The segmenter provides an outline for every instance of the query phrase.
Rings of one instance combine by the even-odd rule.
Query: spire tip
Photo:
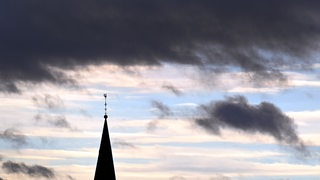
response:
[[[104,108],[105,112],[104,117],[106,120],[108,118],[107,113],[107,94],[106,93],[104,94],[105,100]]]

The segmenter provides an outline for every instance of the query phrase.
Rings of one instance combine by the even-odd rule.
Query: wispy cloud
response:
[[[30,166],[23,163],[18,163],[10,161],[5,161],[7,162],[3,162],[2,167],[7,173],[12,174],[24,174],[29,176],[30,177],[41,177],[45,178],[52,179],[55,177],[55,173],[54,170],[43,166],[38,165],[34,165]]]
[[[60,96],[56,95],[54,96],[49,94],[45,94],[41,96],[40,95],[36,95],[32,97],[32,102],[33,100],[34,105],[40,108],[44,108],[50,110],[56,110],[63,109],[64,107],[64,103]]]
[[[67,120],[64,114],[65,108],[64,101],[57,95],[54,96],[49,94],[45,94],[43,95],[36,95],[32,97],[32,101],[37,108],[38,108],[39,113],[34,116],[34,119],[38,122],[46,122],[46,123],[55,127],[62,128],[66,128],[71,130],[75,130],[72,128],[70,124]]]
[[[162,118],[168,117],[173,115],[173,113],[170,108],[170,107],[159,101],[153,100],[151,101],[151,105],[153,109],[155,114],[157,114],[157,115],[159,119],[164,119]],[[158,123],[159,123],[157,119],[150,121],[147,125],[147,131],[151,132],[155,130],[157,127]]]
[[[58,128],[66,128],[72,130],[74,130],[74,127],[73,129],[68,121],[67,121],[65,116],[63,115],[58,115],[42,114],[38,114],[34,116],[34,117],[37,122],[43,122],[48,123],[48,124]]]
[[[167,117],[173,115],[173,113],[170,108],[166,105],[159,101],[154,100],[152,101],[151,102],[151,106],[155,109],[155,113],[157,114],[159,118],[162,118]]]
[[[175,86],[169,84],[165,84],[161,87],[165,89],[166,89],[171,92],[177,96],[179,96],[183,95],[183,92],[175,87]]]
[[[75,178],[69,175],[67,175],[67,178],[70,180],[77,180]]]
[[[117,148],[135,148],[137,147],[133,144],[126,141],[120,140],[114,140],[112,143],[113,146]]]
[[[2,132],[0,132],[0,139],[7,141],[11,143],[15,146],[18,147],[20,147],[27,144],[27,139],[25,135],[23,135],[20,131],[13,129],[7,129]]]

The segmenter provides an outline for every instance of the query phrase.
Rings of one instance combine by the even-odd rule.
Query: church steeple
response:
[[[112,151],[109,134],[108,130],[107,117],[108,119],[107,110],[107,103],[106,98],[107,100],[107,94],[104,94],[105,100],[105,107],[104,124],[102,136],[101,141],[98,158],[96,168],[94,180],[116,180],[116,179],[113,160]]]

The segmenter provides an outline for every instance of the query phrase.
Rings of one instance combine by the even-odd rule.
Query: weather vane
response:
[[[104,116],[105,120],[108,118],[107,111],[107,94],[106,93],[104,94],[105,100],[105,105],[104,103],[105,107],[104,108],[105,112]]]

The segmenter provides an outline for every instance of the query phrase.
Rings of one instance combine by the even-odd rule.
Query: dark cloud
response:
[[[170,91],[171,92],[177,96],[181,96],[183,94],[182,91],[181,91],[174,86],[169,84],[166,84],[161,87],[163,88]]]
[[[206,105],[202,105],[200,108],[200,114],[202,117],[195,120],[196,124],[202,127],[211,133],[216,134],[220,134],[220,128],[230,128],[241,131],[249,133],[260,133],[270,135],[276,139],[280,143],[293,146],[298,150],[302,152],[307,152],[302,141],[298,136],[296,129],[296,125],[294,124],[294,120],[287,116],[278,108],[274,105],[267,102],[263,102],[258,105],[252,105],[248,104],[247,100],[242,96],[235,96],[233,97],[229,97],[223,101],[212,102]]]
[[[54,170],[43,166],[38,165],[34,165],[30,166],[23,163],[18,163],[10,161],[7,161],[2,164],[2,169],[4,169],[7,173],[14,174],[24,174],[34,178],[41,177],[49,179],[53,179],[55,177],[55,173]]]
[[[286,65],[293,68],[306,66],[313,61],[311,53],[317,50],[319,42],[319,16],[320,2],[316,0],[301,1],[297,0],[270,0],[266,1],[244,0],[240,1],[236,0],[203,0],[199,1],[189,0],[139,0],[135,1],[127,0],[72,0],[68,1],[60,0],[36,0],[32,1],[0,1],[0,21],[1,25],[0,34],[0,77],[1,83],[0,90],[17,92],[20,82],[36,83],[41,82],[48,82],[68,84],[73,80],[58,69],[73,69],[81,66],[105,63],[110,63],[123,66],[132,65],[159,65],[165,62],[180,64],[190,64],[207,68],[228,66],[252,73],[254,79],[275,79],[281,81],[286,80],[279,67]]]
[[[64,107],[64,101],[57,95],[54,96],[49,94],[46,94],[42,95],[36,95],[32,97],[33,104],[40,108],[44,108],[50,110],[56,110],[63,109]]]
[[[13,129],[7,129],[2,132],[0,132],[0,140],[4,140],[9,142],[13,144],[15,146],[19,147],[27,144],[27,139],[25,135],[21,134],[22,133],[17,130]]]
[[[167,117],[173,115],[173,113],[169,107],[161,102],[154,100],[152,101],[151,102],[151,106],[156,109],[156,112],[155,113],[159,116],[157,117],[161,118]]]

